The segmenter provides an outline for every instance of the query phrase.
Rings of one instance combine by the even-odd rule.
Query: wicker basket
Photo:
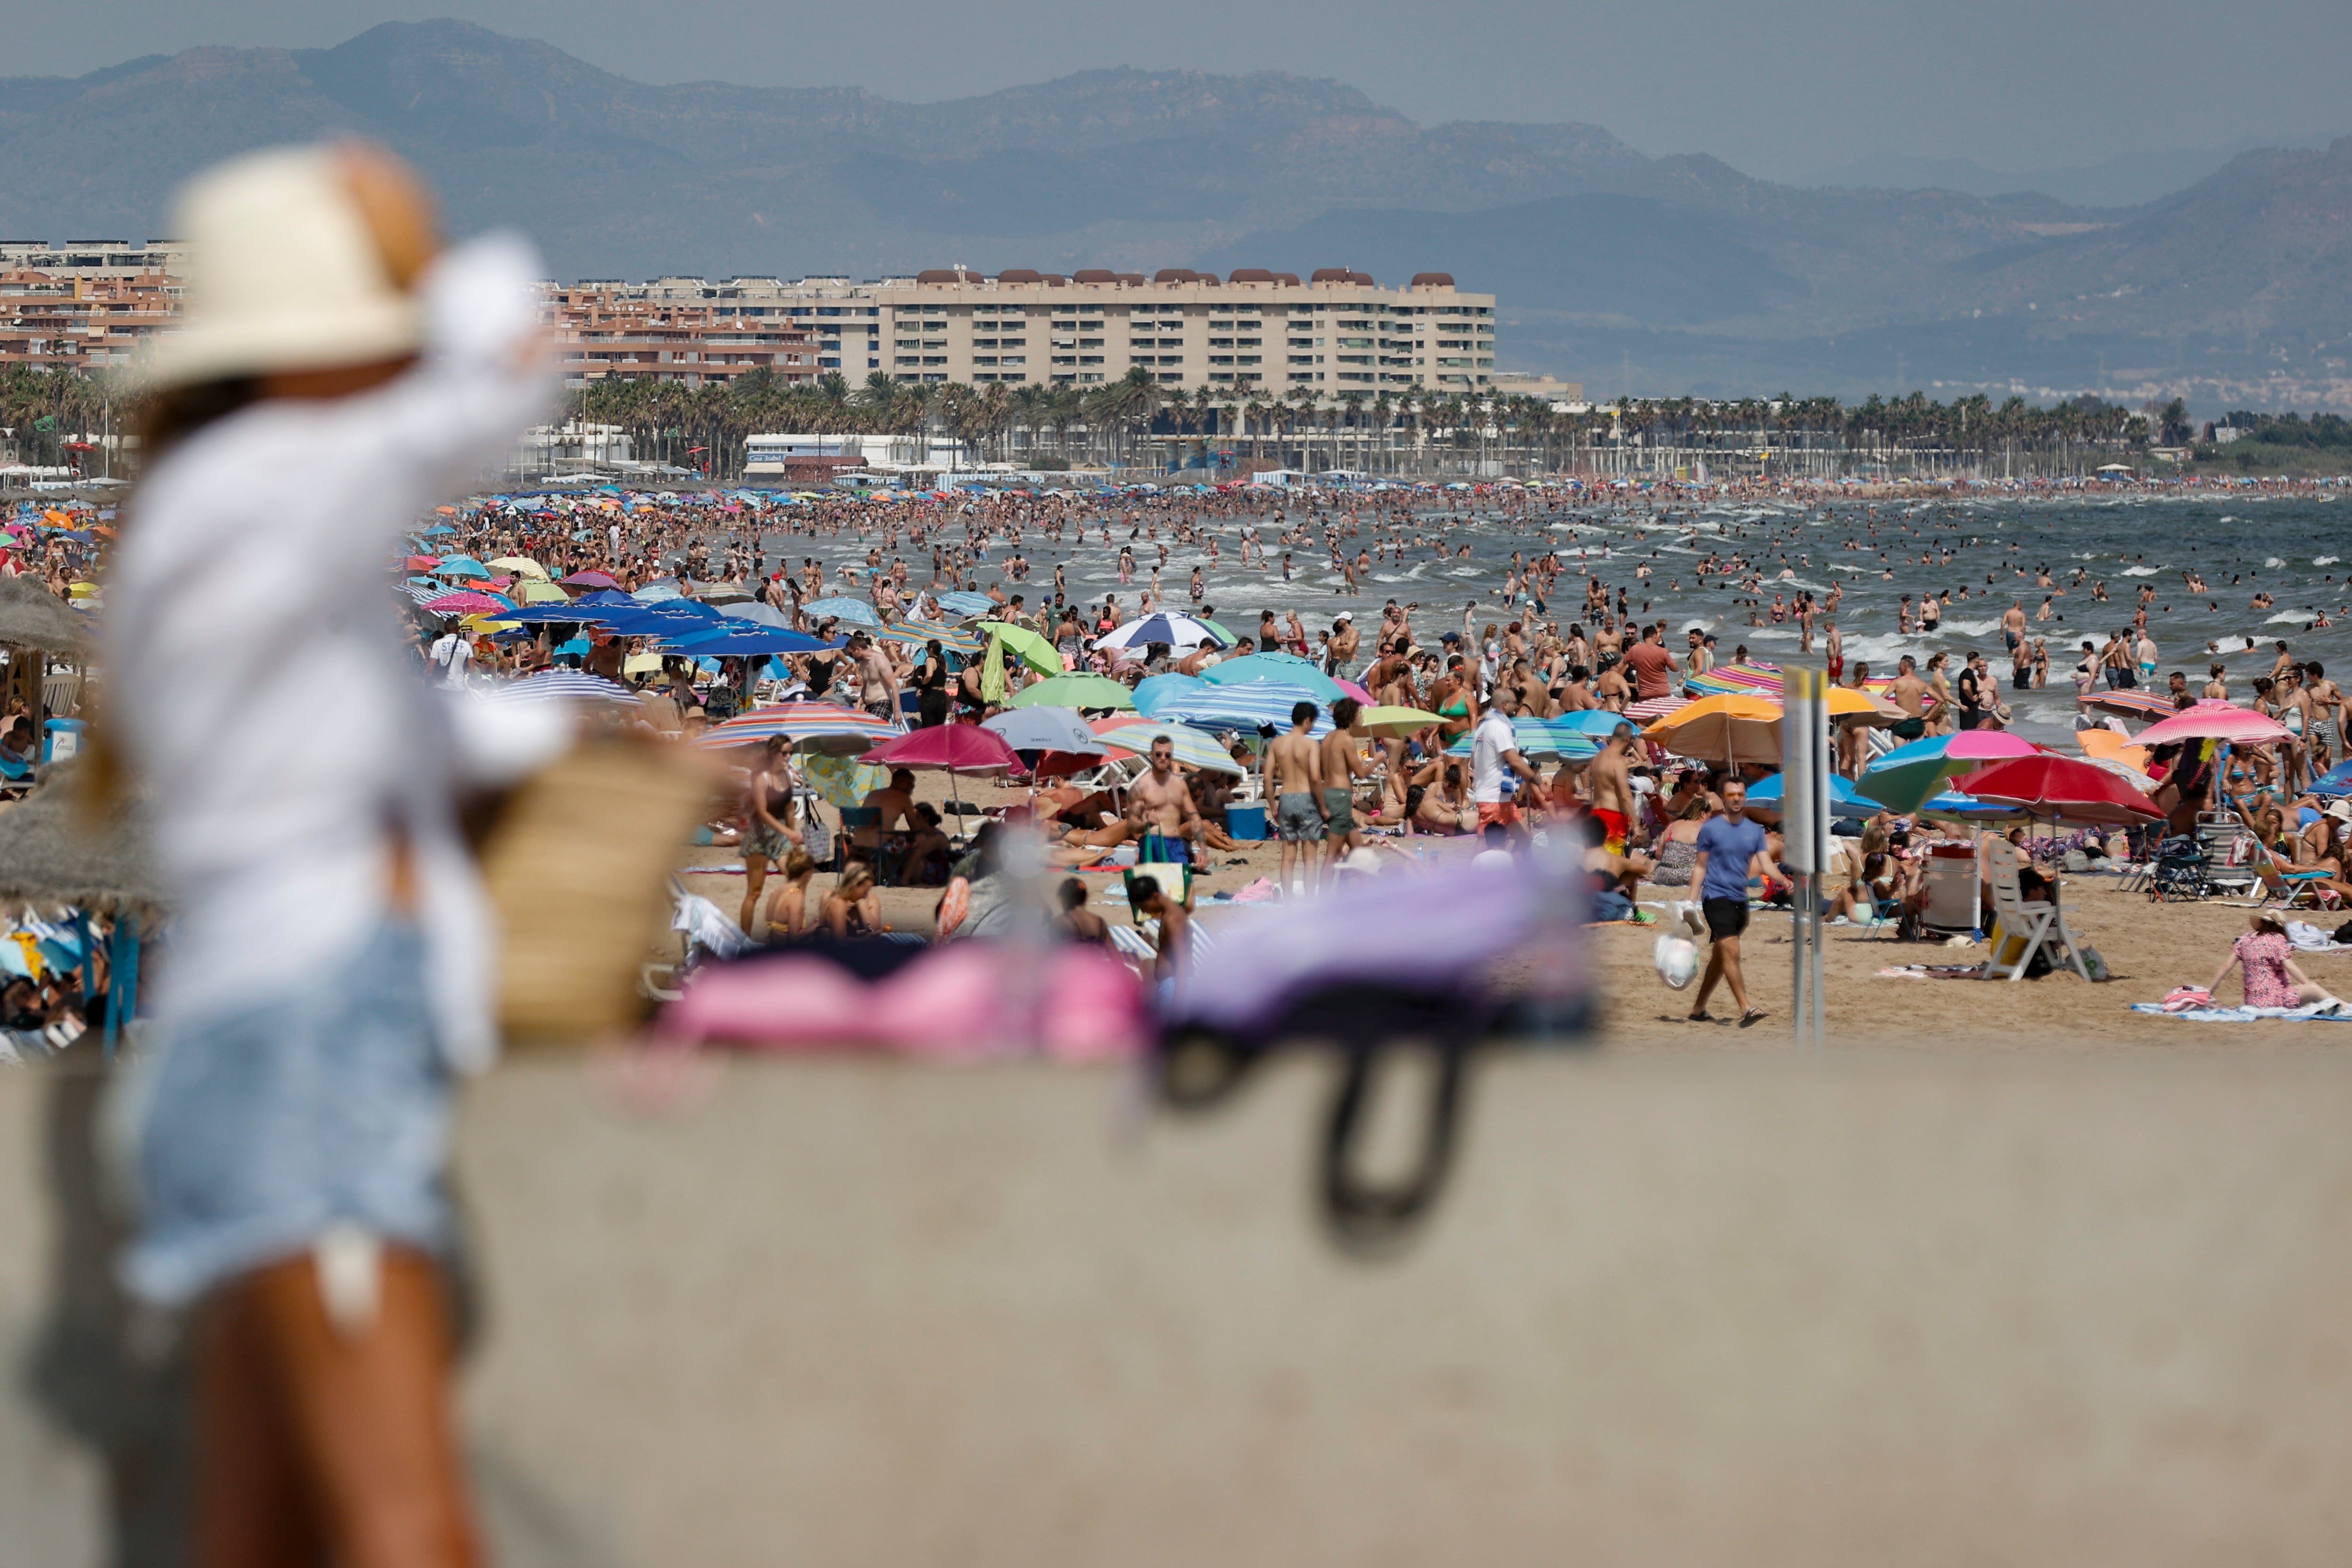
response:
[[[705,816],[720,780],[701,756],[656,742],[593,736],[518,789],[483,848],[482,870],[503,930],[499,1003],[500,1025],[511,1044],[581,1044],[642,1021],[648,1005],[636,986],[640,967],[667,925],[668,883],[690,830]]]

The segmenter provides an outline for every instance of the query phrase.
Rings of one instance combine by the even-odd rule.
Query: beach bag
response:
[[[665,936],[671,904],[668,890],[679,847],[728,787],[700,752],[615,733],[590,737],[514,790],[481,840],[480,869],[502,931],[498,1007],[500,1026],[510,1044],[581,1044],[642,1022],[650,1003],[637,986],[641,967]]]

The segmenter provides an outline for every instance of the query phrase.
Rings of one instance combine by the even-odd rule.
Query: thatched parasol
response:
[[[16,806],[0,811],[0,901],[46,906],[68,905],[96,912],[126,912],[141,915],[145,925],[168,904],[167,894],[148,844],[144,811],[135,799],[118,803],[99,824],[89,822],[74,777],[79,764],[67,762],[44,770],[40,788]]]
[[[80,661],[89,655],[92,629],[89,622],[52,594],[33,577],[0,577],[0,645],[28,648]]]

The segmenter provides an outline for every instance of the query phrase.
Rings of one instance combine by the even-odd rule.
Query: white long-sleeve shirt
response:
[[[457,788],[509,779],[551,758],[564,744],[563,718],[542,705],[493,705],[428,688],[404,658],[389,593],[386,564],[418,516],[499,459],[551,401],[553,382],[531,348],[536,256],[520,239],[491,235],[445,254],[421,286],[427,343],[415,370],[368,393],[327,401],[268,400],[205,427],[159,460],[143,480],[109,578],[107,627],[109,696],[128,758],[155,793],[154,843],[178,913],[155,1001],[166,1020],[212,1018],[331,977],[387,916],[392,827],[404,823],[415,853],[430,989],[444,1050],[455,1066],[478,1069],[494,1056],[495,924],[450,811]]]

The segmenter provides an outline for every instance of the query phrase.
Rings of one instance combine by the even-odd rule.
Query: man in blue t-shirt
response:
[[[1693,883],[1700,891],[1703,913],[1712,939],[1707,965],[1689,1019],[1696,1022],[1713,1021],[1706,1004],[1718,979],[1727,982],[1733,998],[1741,1010],[1739,1026],[1745,1029],[1765,1016],[1764,1010],[1748,1005],[1739,956],[1739,938],[1748,925],[1750,876],[1779,873],[1768,853],[1765,828],[1745,818],[1746,784],[1736,778],[1726,780],[1719,789],[1724,810],[1705,823],[1698,835]]]

